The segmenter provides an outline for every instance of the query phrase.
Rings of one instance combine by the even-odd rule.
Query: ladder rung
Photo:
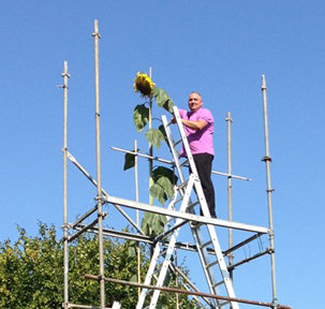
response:
[[[180,167],[182,167],[190,162],[188,161],[190,160],[187,160],[183,161],[180,165]]]
[[[199,200],[197,200],[191,204],[188,205],[187,209],[191,209],[197,205],[199,204]]]
[[[209,268],[219,263],[218,260],[215,261],[206,265],[206,268]]]
[[[176,219],[174,217],[170,217],[167,221],[167,224],[173,221],[174,220]]]
[[[174,141],[173,147],[174,147],[181,143],[182,141],[182,139],[179,140],[175,142]]]
[[[222,307],[230,303],[229,301],[225,301],[225,302],[219,304],[218,307]]]
[[[222,281],[218,282],[212,285],[213,290],[214,288],[219,286],[225,283],[223,282],[225,281]]]
[[[187,187],[188,182],[189,181],[186,181],[182,183],[176,188],[181,189],[183,189],[186,185]]]
[[[212,242],[211,240],[201,245],[200,248],[204,248],[213,243]]]
[[[163,256],[167,251],[167,249],[166,249],[162,251],[161,251],[159,255],[159,256]]]
[[[182,197],[178,199],[177,199],[174,204],[176,205],[178,203],[183,200],[183,197]]]

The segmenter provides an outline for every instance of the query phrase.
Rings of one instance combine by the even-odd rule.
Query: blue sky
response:
[[[143,153],[148,150],[143,135],[138,134],[133,126],[133,107],[142,101],[133,91],[133,79],[138,71],[148,72],[151,66],[154,82],[167,91],[178,106],[185,108],[189,91],[196,90],[202,94],[205,106],[211,110],[215,118],[215,170],[227,171],[226,140],[226,115],[229,110],[234,121],[232,127],[233,173],[252,178],[252,182],[235,181],[234,186],[234,221],[267,226],[267,215],[265,166],[261,159],[264,155],[264,142],[261,85],[261,75],[266,74],[268,98],[272,182],[276,247],[277,284],[279,301],[297,308],[319,308],[324,287],[324,241],[322,237],[324,211],[322,190],[325,171],[322,156],[325,149],[324,135],[324,96],[325,4],[321,1],[253,1],[92,1],[2,1],[0,3],[0,66],[1,70],[0,139],[1,200],[0,240],[17,238],[16,224],[27,229],[28,234],[35,235],[38,221],[55,224],[59,229],[62,224],[62,124],[63,116],[62,89],[56,87],[62,83],[63,60],[69,62],[69,150],[92,175],[96,176],[95,149],[94,94],[93,25],[94,19],[99,20],[100,42],[100,91],[103,188],[112,195],[133,199],[135,195],[133,171],[123,172],[123,155],[110,150],[110,146],[131,149],[136,138]],[[269,282],[268,259],[264,258],[263,262],[251,262],[234,277],[238,297],[272,301],[268,283],[261,285],[259,280]],[[69,169],[69,222],[94,204],[95,190],[71,163]],[[225,178],[215,177],[219,218],[227,218],[227,183]],[[147,202],[147,162],[140,161],[140,200]],[[110,207],[112,220],[106,223],[112,227],[117,214]],[[160,117],[160,111],[155,108],[156,117]],[[254,278],[256,271],[262,278]],[[161,150],[163,157],[169,154]]]

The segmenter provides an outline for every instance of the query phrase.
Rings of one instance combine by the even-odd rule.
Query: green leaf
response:
[[[128,249],[128,253],[129,257],[134,258],[136,255],[136,249],[133,247],[131,245]]]
[[[140,132],[143,130],[147,123],[149,119],[149,109],[144,105],[146,104],[140,104],[142,105],[137,105],[134,110],[134,123],[138,132]]]
[[[165,194],[170,198],[174,195],[174,190],[173,185],[169,178],[164,176],[163,176],[158,179],[157,184],[161,186],[162,187]]]
[[[168,302],[168,298],[167,294],[162,294],[159,299],[158,307],[162,309],[164,309],[166,305]]]
[[[163,232],[165,224],[166,224],[167,220],[165,216],[146,212],[143,217],[142,222],[142,230],[149,236],[153,236],[153,237]]]
[[[168,140],[167,139],[167,137],[165,129],[163,125],[160,125],[158,128],[158,129],[162,134],[164,137],[164,141]]]
[[[146,139],[155,146],[159,149],[161,144],[161,141],[164,141],[164,137],[161,131],[157,129],[149,129],[145,134]]]
[[[123,169],[124,171],[134,167],[135,163],[135,156],[134,154],[126,153],[125,156],[125,160]],[[134,152],[136,151],[134,150],[130,150]],[[139,151],[139,149],[136,150]]]
[[[174,171],[168,168],[161,166],[159,166],[152,171],[152,175],[154,182],[157,182],[158,179],[163,176],[168,178],[171,182],[172,184],[176,184],[178,180],[178,178],[175,174]]]
[[[168,112],[173,113],[172,107],[174,105],[172,100],[165,90],[162,89],[157,87],[154,87],[153,92],[156,102],[159,107],[162,107],[168,111]]]
[[[162,186],[158,184],[153,184],[150,188],[150,195],[158,200],[163,206],[167,199],[167,195],[166,195],[164,190]]]
[[[171,273],[169,269],[168,269],[167,273],[165,277],[163,285],[165,286],[169,286],[170,283],[172,279]]]
[[[137,282],[138,280],[137,274],[134,274],[130,279],[131,282]]]
[[[167,199],[172,197],[174,193],[174,189],[173,185],[177,183],[178,178],[171,169],[161,166],[159,166],[152,170],[152,177],[154,184],[151,186],[150,191],[150,195],[155,198],[156,198],[163,206]]]

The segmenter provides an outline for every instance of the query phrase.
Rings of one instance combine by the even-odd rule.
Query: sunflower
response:
[[[142,97],[149,97],[151,94],[152,96],[153,87],[154,89],[155,85],[152,81],[151,78],[144,73],[138,72],[136,77],[134,81],[134,91],[136,92],[140,92]]]

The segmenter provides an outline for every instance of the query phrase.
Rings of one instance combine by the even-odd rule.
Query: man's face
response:
[[[198,110],[202,105],[202,100],[199,94],[195,93],[191,93],[188,100],[188,104],[191,111],[194,112]]]

